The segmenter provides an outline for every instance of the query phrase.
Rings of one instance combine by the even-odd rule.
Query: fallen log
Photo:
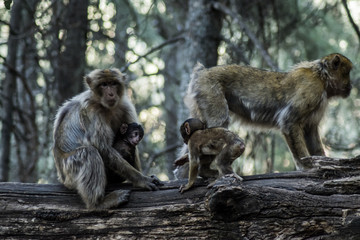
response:
[[[312,162],[314,169],[305,172],[300,171],[249,176],[244,176],[244,181],[240,182],[233,177],[227,176],[217,181],[213,188],[207,188],[207,183],[199,178],[193,188],[183,194],[179,194],[178,187],[187,181],[168,181],[157,191],[147,191],[132,188],[129,184],[109,186],[108,191],[115,189],[131,189],[130,201],[116,209],[96,211],[87,211],[76,193],[68,190],[60,184],[48,184],[0,183],[0,239],[67,239],[71,238],[82,239],[94,238],[99,239],[231,239],[360,239],[360,156],[349,159],[336,159],[324,157],[310,157],[304,160]]]

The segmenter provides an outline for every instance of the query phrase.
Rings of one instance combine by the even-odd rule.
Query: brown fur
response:
[[[180,133],[187,138],[186,135],[189,136],[188,144],[189,152],[189,179],[187,184],[180,187],[179,191],[183,192],[191,188],[198,174],[199,169],[202,167],[204,156],[211,156],[215,161],[219,173],[218,177],[221,177],[227,174],[232,174],[241,180],[241,178],[234,173],[231,166],[232,162],[242,154],[245,149],[245,145],[242,139],[240,139],[237,135],[226,129],[221,127],[203,129],[198,126],[204,126],[204,124],[198,124],[199,120],[197,119],[189,119],[184,122],[180,128]]]
[[[142,175],[140,171],[131,165],[112,147],[115,135],[119,130],[122,123],[137,122],[137,117],[135,109],[125,93],[124,76],[118,69],[111,69],[109,70],[95,70],[85,77],[86,83],[89,87],[89,89],[67,101],[59,109],[57,113],[54,125],[54,143],[53,152],[59,179],[65,186],[71,189],[76,189],[89,209],[100,208],[108,208],[117,206],[127,200],[129,195],[129,191],[116,191],[105,197],[106,177],[106,168],[109,168],[117,174],[132,182],[136,186],[146,188],[150,190],[158,189],[155,184],[159,183],[157,179],[152,178]]]
[[[239,120],[252,126],[279,129],[284,135],[298,168],[305,169],[311,167],[303,165],[300,158],[312,155],[325,155],[318,131],[319,122],[322,118],[329,99],[333,97],[346,97],[350,94],[351,86],[349,73],[352,67],[351,61],[341,54],[331,54],[320,59],[310,62],[304,62],[297,65],[290,71],[283,73],[266,71],[246,66],[235,65],[219,66],[207,69],[200,64],[195,67],[189,86],[187,96],[185,101],[191,112],[190,116],[202,120],[209,127],[228,127],[231,113],[235,120]]]

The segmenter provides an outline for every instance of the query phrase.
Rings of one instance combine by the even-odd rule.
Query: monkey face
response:
[[[191,135],[196,131],[198,130],[202,130],[206,128],[205,124],[199,119],[195,118],[190,118],[183,122],[183,123],[180,127],[180,132],[183,138],[185,144],[187,144],[189,140]]]
[[[101,100],[102,105],[108,108],[111,108],[117,105],[119,98],[118,92],[119,84],[117,81],[103,81],[105,82],[101,82],[98,87],[100,92]]]
[[[126,125],[125,133],[123,133],[125,138],[124,139],[133,146],[135,147],[142,139],[144,135],[144,131],[141,125],[135,122],[128,124],[122,124],[122,128]],[[124,131],[124,129],[120,129],[120,131]]]
[[[86,82],[94,94],[94,99],[106,108],[112,108],[117,107],[124,93],[125,86],[123,81],[125,77],[119,70],[113,69],[107,69],[105,70],[95,70],[85,77]]]
[[[345,85],[345,87],[343,87],[341,95],[344,99],[345,98],[349,96],[352,88],[352,86],[349,82],[349,84]]]
[[[142,139],[142,137],[139,130],[135,130],[131,132],[127,137],[128,141],[131,145],[136,146]]]
[[[350,74],[351,68],[349,64],[351,64],[351,61],[350,63],[344,64],[341,67],[338,74],[342,76],[341,81],[341,87],[340,85],[341,92],[341,96],[344,98],[348,97],[350,94],[352,87],[350,78]]]
[[[328,97],[336,96],[340,96],[344,98],[349,97],[352,87],[350,79],[350,72],[352,68],[352,62],[344,56],[340,54],[332,54],[323,59],[326,63],[329,72],[331,76],[329,80],[327,89]]]

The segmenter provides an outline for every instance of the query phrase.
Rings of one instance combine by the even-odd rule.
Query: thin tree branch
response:
[[[27,82],[25,76],[22,75],[17,69],[12,66],[10,66],[7,62],[5,57],[4,59],[1,55],[0,58],[3,58],[5,61],[2,63],[1,64],[7,68],[10,71],[17,77],[20,79],[23,85],[25,90],[28,94],[30,97],[31,104],[34,105],[34,99],[33,94],[30,88],[30,87]]]
[[[147,174],[148,170],[149,170],[151,165],[155,160],[157,158],[167,153],[168,152],[172,151],[182,146],[183,145],[178,144],[174,144],[170,146],[162,150],[163,151],[156,152],[149,156],[149,157],[146,161],[146,166],[144,170],[144,173]]]
[[[359,28],[355,22],[354,21],[351,15],[350,11],[348,7],[347,2],[346,0],[342,0],[342,3],[345,9],[350,22],[354,29],[359,39],[359,45],[360,43],[360,32]]]
[[[270,56],[265,49],[261,43],[255,35],[250,29],[250,28],[241,18],[241,17],[223,4],[219,2],[214,2],[213,5],[214,8],[232,17],[234,21],[235,21],[251,40],[254,44],[255,46],[260,52],[265,61],[272,69],[277,71],[279,70],[278,66],[274,63]]]
[[[178,42],[176,41],[184,40],[184,38],[183,36],[179,36],[174,38],[173,38],[166,41],[155,47],[151,49],[146,53],[145,54],[138,57],[135,61],[127,63],[122,69],[121,67],[121,72],[125,72],[128,68],[131,65],[139,61],[140,59],[145,58],[149,55],[161,49],[166,46]]]

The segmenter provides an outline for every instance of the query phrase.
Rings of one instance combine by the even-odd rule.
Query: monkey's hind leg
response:
[[[216,157],[215,162],[219,172],[219,174],[218,178],[219,178],[227,174],[232,174],[233,172],[232,166],[231,165],[234,160],[231,155],[231,148],[227,147],[225,147]]]
[[[128,202],[129,200],[131,190],[116,190],[112,192],[105,196],[104,200],[95,208],[100,209],[108,209],[112,208],[117,207]]]
[[[232,143],[233,145],[228,146],[222,149],[222,150],[216,157],[215,162],[217,167],[219,171],[219,178],[224,177],[222,176],[228,175],[235,178],[235,181],[242,181],[243,179],[233,171],[232,166],[233,161],[243,153],[245,149],[245,147],[244,143],[240,141],[237,141]],[[215,185],[216,179],[214,182],[211,183],[206,187],[210,188]]]
[[[113,208],[128,202],[130,194],[130,190],[117,190],[110,193],[104,197],[105,193],[105,189],[107,181],[106,176],[106,169],[104,165],[103,161],[99,153],[96,149],[92,147],[88,147],[81,150],[80,156],[85,158],[81,160],[84,164],[82,165],[77,177],[77,189],[82,198],[86,204],[87,208],[92,210],[95,209],[106,209]]]
[[[201,158],[201,163],[199,169],[199,176],[205,179],[213,179],[218,177],[218,171],[216,170],[211,169],[211,163],[213,162],[214,158],[214,156],[212,155],[202,155]]]
[[[86,205],[87,209],[96,209],[102,202],[104,198],[105,193],[106,181],[106,176],[105,167],[102,159],[97,149],[91,146],[85,147],[76,150],[75,154],[67,158],[64,162],[63,169],[63,173],[65,177],[64,185],[68,187],[77,190],[82,199]],[[115,205],[116,201],[112,198],[108,198],[113,200]],[[107,202],[105,206],[111,205]]]

